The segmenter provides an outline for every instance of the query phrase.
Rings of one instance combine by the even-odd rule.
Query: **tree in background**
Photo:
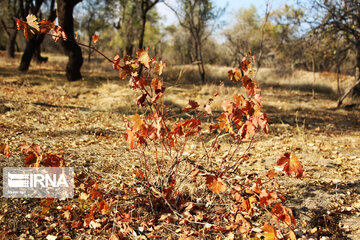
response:
[[[257,53],[259,49],[260,43],[260,35],[261,21],[260,17],[257,13],[256,9],[253,5],[247,9],[240,9],[236,15],[236,21],[234,26],[231,26],[223,32],[226,39],[227,43],[226,45],[233,59],[232,64],[234,67],[238,65],[243,57],[249,52]],[[233,30],[236,29],[236,31]]]
[[[82,77],[80,70],[83,63],[82,51],[78,44],[76,43],[74,35],[74,28],[73,13],[74,7],[82,0],[57,0],[58,16],[59,25],[62,27],[67,36],[67,41],[61,40],[59,41],[64,49],[65,53],[68,57],[68,62],[66,68],[66,76],[69,81],[75,81],[81,79]]]
[[[131,0],[106,0],[106,11],[108,19],[107,18],[108,22],[112,24],[118,31],[117,36],[111,36],[110,45],[117,46],[123,49],[123,55],[133,56],[136,51],[135,46],[143,48],[144,42],[146,39],[146,25],[150,23],[152,25],[157,22],[159,18],[157,13],[154,7],[159,1]]]
[[[27,71],[30,65],[31,60],[35,56],[37,62],[46,62],[48,58],[41,57],[40,50],[40,46],[44,39],[45,35],[43,34],[37,34],[26,43],[25,49],[22,56],[19,68],[20,71]],[[19,0],[19,7],[22,19],[26,21],[26,17],[31,13],[41,19],[43,12],[42,14],[41,7],[45,0],[39,0],[34,2],[30,0]],[[56,19],[55,0],[51,0],[48,9],[48,20],[53,21]]]
[[[176,8],[172,6],[167,3],[166,4],[176,15],[178,19],[181,26],[189,32],[192,41],[194,52],[195,63],[197,64],[200,75],[203,83],[207,82],[206,81],[206,76],[204,64],[203,53],[203,44],[218,25],[218,21],[224,12],[225,9],[215,7],[212,1],[208,0],[179,0],[178,3],[178,7]]]
[[[224,35],[226,39],[226,45],[233,59],[231,65],[236,66],[249,51],[257,57],[258,68],[263,61],[269,65],[286,63],[290,63],[289,66],[292,70],[299,59],[301,60],[299,53],[301,53],[299,46],[298,37],[296,37],[297,29],[302,15],[301,11],[287,5],[270,12],[268,4],[263,18],[257,13],[257,9],[253,6],[247,9],[240,9],[236,15],[236,21],[235,26],[225,30]],[[237,31],[233,31],[233,29],[237,29]]]
[[[319,14],[318,18],[314,20],[314,28],[319,31],[328,32],[335,34],[340,34],[351,46],[355,52],[356,56],[356,64],[355,68],[358,70],[354,73],[359,72],[360,66],[360,2],[357,0],[335,0],[331,1],[323,0],[313,0],[315,10]],[[353,90],[354,95],[360,95],[360,76],[356,76],[356,81],[351,90],[349,89],[339,101],[338,105],[341,106],[343,99]]]
[[[94,34],[104,28],[105,22],[105,17],[104,19],[105,13],[105,2],[101,0],[86,0],[82,1],[79,7],[80,8],[82,9],[80,19],[79,18],[81,29],[85,30],[88,40],[88,45],[91,46],[92,44],[92,38]],[[91,61],[91,57],[92,49],[88,48],[88,59],[89,63]]]
[[[143,47],[145,32],[145,28],[147,20],[148,12],[160,1],[158,0],[142,0],[140,1],[141,11],[141,26],[139,42],[138,48],[140,49],[144,48]]]
[[[6,49],[6,53],[7,57],[12,58],[16,57],[15,56],[15,47],[19,48],[17,45],[16,39],[18,31],[12,30],[17,28],[16,27],[16,23],[15,18],[20,18],[20,9],[18,5],[20,1],[14,0],[8,0],[3,2],[2,6],[0,8],[0,20],[2,28],[7,38]]]

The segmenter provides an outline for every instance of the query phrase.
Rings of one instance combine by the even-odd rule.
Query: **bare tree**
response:
[[[149,11],[150,10],[160,1],[158,0],[141,0],[141,29],[139,41],[139,49],[142,49],[143,47],[144,38],[145,34],[145,28],[147,19],[147,15]]]
[[[20,11],[17,0],[8,0],[6,1],[5,1],[0,10],[0,16],[1,14],[0,20],[2,27],[8,39],[6,47],[6,53],[7,57],[12,58],[16,57],[15,56],[15,48],[16,46],[18,51],[20,49],[19,48],[17,44],[16,39],[18,31],[14,30],[16,26],[15,18],[20,18]]]
[[[165,2],[165,3],[176,15],[178,19],[181,26],[189,32],[193,43],[195,55],[195,63],[197,64],[200,75],[203,83],[207,82],[206,81],[206,76],[203,58],[203,44],[217,26],[217,22],[221,16],[224,12],[225,8],[216,8],[212,1],[208,0],[181,0],[177,2],[180,5],[176,9],[172,6]]]
[[[105,15],[104,11],[105,5],[104,1],[100,0],[86,0],[82,2],[81,6],[83,10],[82,12],[81,10],[82,15],[80,18],[81,25],[82,29],[86,32],[88,39],[88,45],[91,46],[92,44],[92,38],[95,33],[103,28],[104,28],[105,21],[104,17]],[[91,55],[93,51],[90,47],[88,50],[88,60],[90,63],[91,59]]]
[[[60,41],[62,46],[64,49],[65,53],[68,57],[68,62],[66,68],[66,76],[69,81],[75,81],[81,79],[82,77],[80,70],[83,63],[82,53],[81,49],[75,40],[74,33],[74,29],[73,12],[75,5],[82,1],[80,0],[57,0],[57,12],[58,16],[59,24],[63,29],[67,36],[67,41],[62,40]]]
[[[357,0],[313,0],[314,6],[318,13],[326,13],[320,18],[320,22],[317,22],[316,29],[323,31],[330,31],[336,34],[342,35],[346,40],[353,48],[356,54],[356,68],[360,70],[360,2]],[[358,76],[355,83],[351,89],[354,94],[359,95],[360,93],[360,77]],[[340,106],[345,97],[352,91],[348,90],[340,99],[337,106]]]

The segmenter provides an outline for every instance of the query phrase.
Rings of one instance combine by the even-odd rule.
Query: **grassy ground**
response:
[[[262,174],[275,165],[277,158],[287,151],[293,152],[300,157],[305,169],[303,180],[292,179],[281,182],[281,186],[287,191],[287,206],[292,207],[298,223],[296,234],[304,239],[360,239],[360,233],[360,130],[360,107],[336,109],[337,89],[335,78],[331,73],[316,73],[315,97],[312,96],[313,74],[300,71],[290,75],[270,69],[262,69],[257,76],[257,81],[262,88],[264,108],[271,121],[269,134],[259,138],[251,152],[251,158],[241,169],[241,174]],[[11,157],[0,156],[2,167],[24,166],[23,157],[17,150],[22,142],[36,143],[41,146],[42,150],[61,153],[66,160],[66,165],[114,184],[109,191],[114,190],[120,184],[134,177],[139,162],[134,154],[130,152],[123,136],[125,128],[124,118],[137,112],[134,93],[130,90],[127,82],[118,80],[117,73],[102,63],[85,64],[83,70],[84,80],[72,83],[67,82],[64,76],[64,58],[50,55],[49,62],[40,66],[32,65],[27,73],[17,72],[18,59],[10,60],[0,57],[0,142],[8,142],[13,153]],[[44,238],[49,234],[54,235],[62,231],[60,223],[54,222],[51,210],[41,221],[29,221],[31,215],[39,209],[39,203],[30,199],[6,199],[2,197],[0,201],[0,226],[6,231],[11,230],[10,237],[21,236],[25,239]],[[198,85],[196,72],[193,66],[172,66],[165,73],[167,92],[164,103],[170,107],[174,118],[182,116],[181,109],[185,106],[190,98],[202,104],[217,90],[217,84]],[[104,239],[109,233],[90,229],[66,233],[72,239]],[[227,67],[208,66],[208,75],[212,82],[226,79]],[[230,98],[237,89],[229,83],[220,92],[221,98]],[[351,82],[350,78],[342,76],[343,89]],[[177,235],[176,231],[168,234],[176,239]],[[215,104],[214,110],[220,108],[220,104]]]

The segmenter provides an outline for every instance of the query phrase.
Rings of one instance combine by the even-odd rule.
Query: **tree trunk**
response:
[[[19,70],[24,72],[28,70],[33,56],[35,57],[35,60],[39,63],[48,61],[47,60],[47,58],[45,58],[41,57],[40,52],[40,46],[46,36],[43,34],[37,34],[36,36],[26,43],[26,45],[21,61],[19,68]],[[48,20],[53,21],[56,19],[55,2],[55,0],[51,0],[50,7],[49,17]],[[43,1],[38,1],[37,6],[38,10],[36,12],[39,10]]]
[[[125,55],[132,57],[130,56],[132,56],[133,48],[134,47],[133,44],[128,44],[125,48],[124,56]]]
[[[340,65],[338,62],[336,65],[336,71],[337,87],[338,95],[342,94],[341,93],[340,84]]]
[[[315,58],[313,54],[312,56],[312,68],[313,76],[312,91],[312,98],[316,97],[315,96],[315,82],[316,78],[315,71]]]
[[[46,63],[48,61],[48,57],[42,57],[41,54],[41,47],[40,45],[34,50],[34,54],[33,52],[35,62],[39,64],[44,63]]]
[[[196,53],[196,57],[198,68],[202,83],[205,83],[206,81],[205,74],[205,70],[203,61],[202,52],[201,40],[198,38],[195,42]]]
[[[63,29],[67,36],[67,41],[61,40],[60,41],[65,53],[68,57],[68,62],[66,68],[66,76],[69,81],[73,81],[80,80],[82,77],[80,70],[83,63],[82,50],[76,42],[74,36],[73,9],[77,3],[81,2],[81,0],[57,0],[57,7],[59,24]]]
[[[356,45],[357,54],[356,52],[356,63],[355,80],[356,80],[354,84],[350,87],[338,101],[338,103],[337,107],[339,108],[342,104],[344,100],[347,96],[351,94],[353,97],[357,97],[360,96],[360,73],[359,75],[360,67],[360,43]]]
[[[358,44],[356,46],[356,60],[357,70],[355,74],[356,78],[356,79],[354,80],[359,81],[360,77],[360,42],[358,42]],[[359,97],[360,95],[360,87],[358,83],[353,89],[352,92],[352,96],[355,97]]]
[[[91,60],[91,57],[92,49],[89,48],[88,51],[88,61],[90,64]],[[92,36],[89,35],[89,39],[88,44],[90,47],[92,43]]]
[[[28,70],[33,56],[36,50],[39,49],[41,44],[43,40],[45,35],[39,35],[26,42],[26,46],[24,52],[22,56],[21,62],[19,68],[20,71],[24,72]]]
[[[15,56],[15,51],[16,39],[18,31],[17,32],[16,30],[11,33],[9,38],[8,41],[6,48],[7,57],[12,58],[16,57]]]
[[[143,45],[145,32],[146,20],[146,16],[147,12],[146,12],[142,14],[142,26],[140,35],[139,44],[139,49],[143,49]]]

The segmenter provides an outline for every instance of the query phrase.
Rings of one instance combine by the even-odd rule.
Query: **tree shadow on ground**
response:
[[[345,205],[351,203],[360,192],[360,180],[342,183],[323,182],[309,183],[303,184],[297,187],[298,191],[303,193],[301,197],[288,197],[288,201],[295,205],[292,208],[297,219],[304,220],[307,222],[307,230],[317,228],[317,232],[314,232],[314,237],[327,236],[331,239],[350,239],[345,229],[341,227],[342,221],[356,215],[356,211],[344,211],[341,204],[337,207],[330,207],[331,199],[338,202],[342,201]]]
[[[331,87],[318,84],[313,85],[311,84],[303,83],[299,84],[293,83],[295,84],[291,84],[267,83],[260,83],[260,88],[264,89],[266,88],[270,88],[284,90],[296,90],[302,92],[312,92],[314,88],[315,93],[325,94],[331,96],[336,96],[336,94]]]
[[[324,127],[333,132],[337,132],[352,131],[360,128],[359,114],[353,114],[355,113],[360,113],[360,109],[341,110],[331,109],[314,109],[306,108],[308,109],[297,108],[289,110],[284,111],[270,105],[264,105],[264,112],[266,112],[271,121],[270,125],[271,124],[288,124],[293,127],[303,127],[309,130],[315,130],[319,128],[324,128]]]

